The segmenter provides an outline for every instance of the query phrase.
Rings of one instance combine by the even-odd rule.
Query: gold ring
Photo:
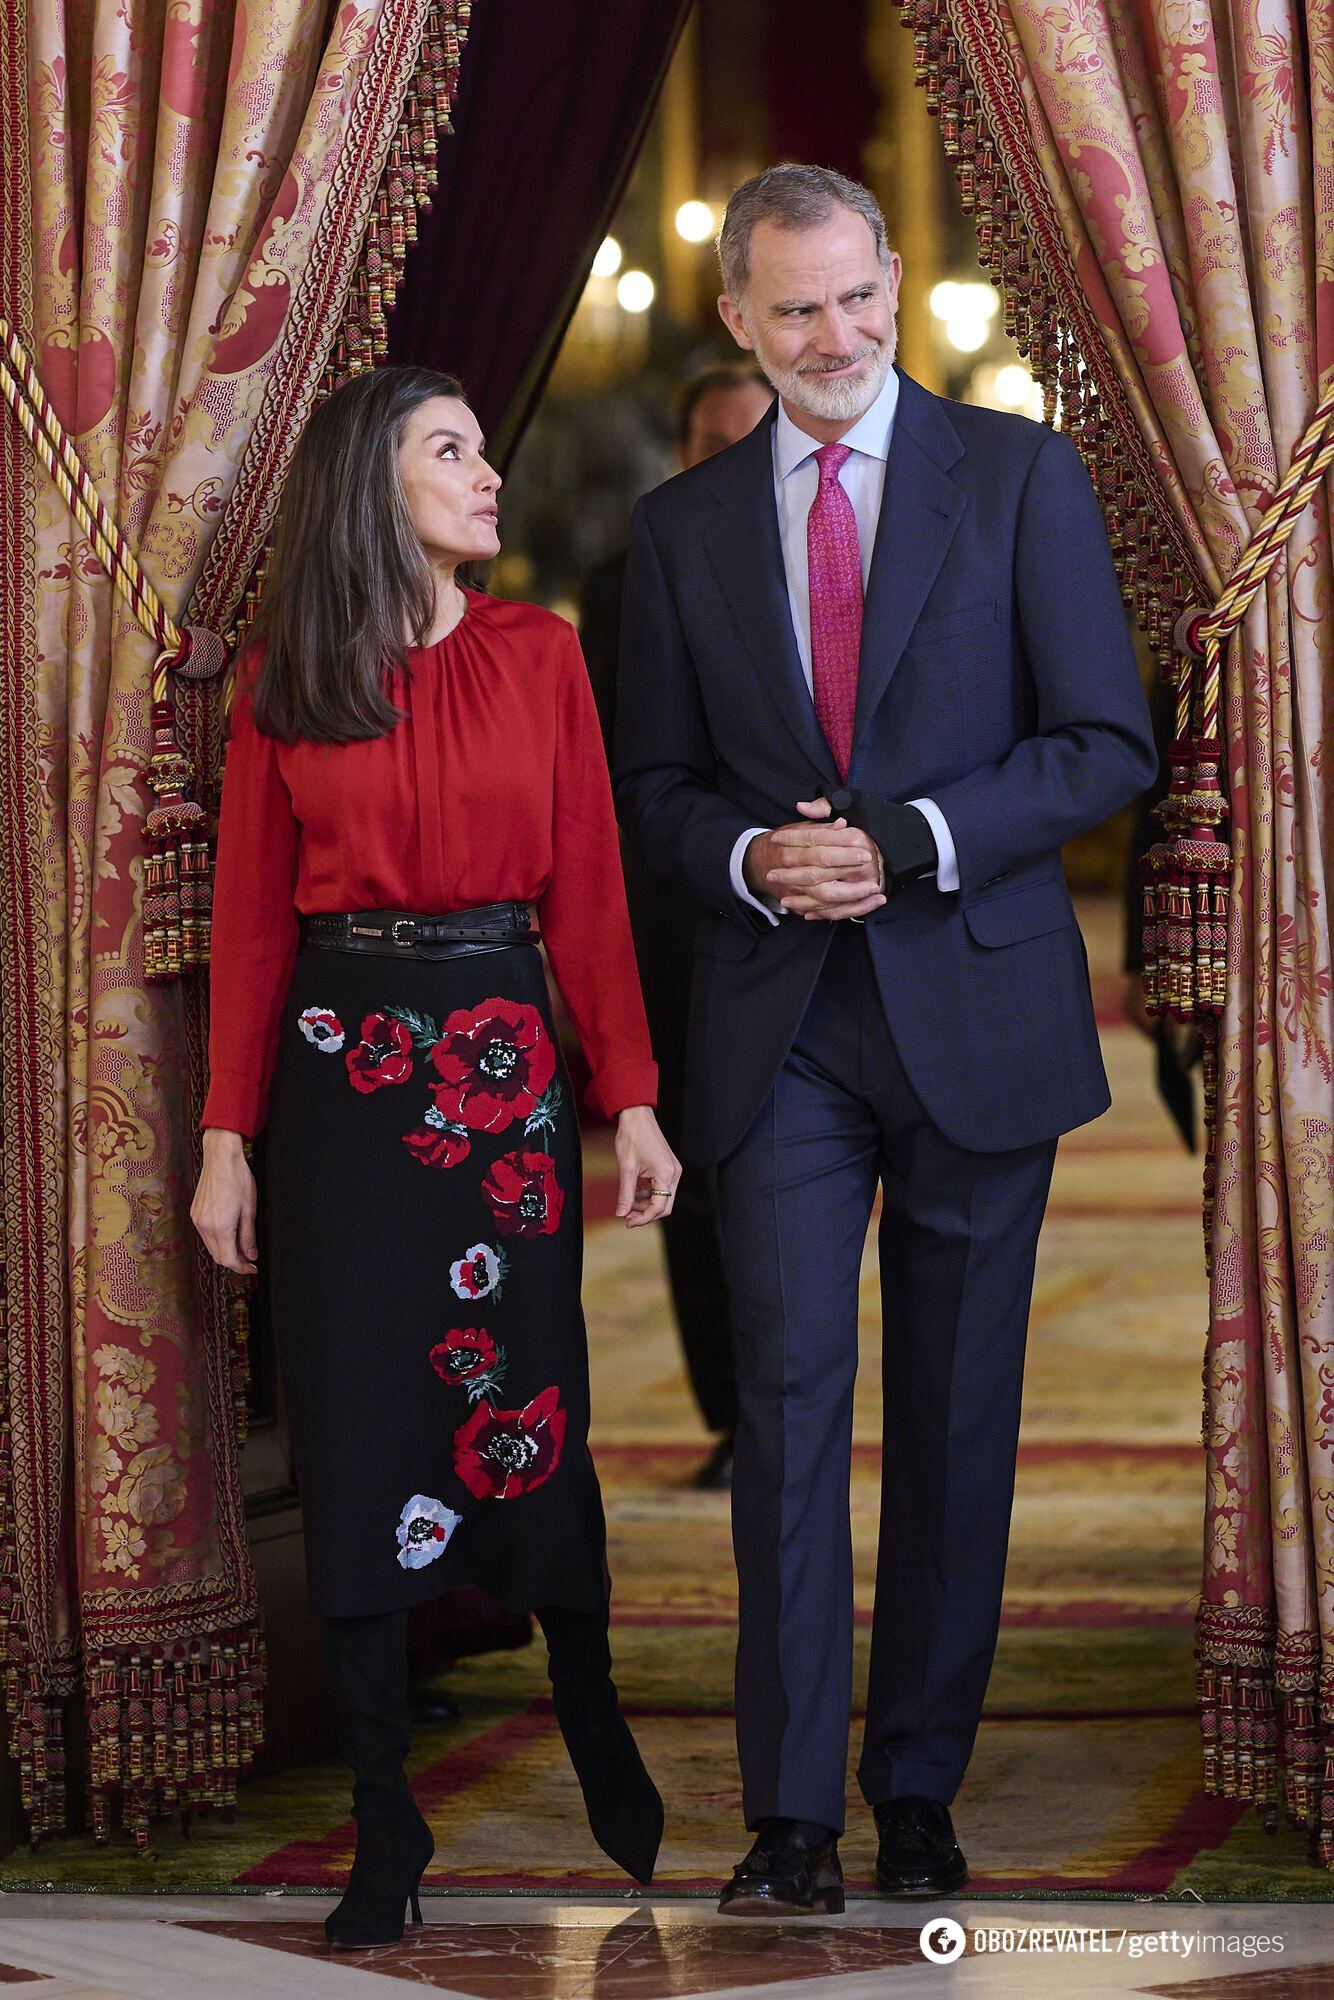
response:
[[[674,1191],[670,1188],[662,1188],[650,1186],[650,1195],[656,1197],[671,1196]]]

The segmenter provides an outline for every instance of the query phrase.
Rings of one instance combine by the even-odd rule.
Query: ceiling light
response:
[[[675,226],[678,234],[688,243],[701,243],[706,241],[715,234],[715,222],[713,210],[708,203],[700,200],[688,200],[676,211]]]
[[[655,295],[654,281],[649,274],[641,270],[631,270],[624,273],[618,282],[616,299],[627,313],[637,314],[647,311]]]

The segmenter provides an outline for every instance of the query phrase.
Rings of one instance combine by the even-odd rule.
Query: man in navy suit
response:
[[[747,1826],[758,1836],[721,1897],[725,1911],[830,1912],[844,1907],[839,1862],[851,1696],[852,1584],[848,1492],[860,1261],[878,1188],[884,1336],[883,1496],[866,1729],[857,1777],[879,1827],[878,1883],[887,1894],[949,1893],[968,1878],[948,1810],[970,1759],[999,1624],[1034,1258],[1058,1137],[1108,1106],[1081,937],[1061,872],[1061,843],[1099,823],[1152,782],[1157,757],[1101,517],[1075,448],[1038,424],[931,396],[893,365],[899,266],[869,192],[823,169],[785,165],[754,178],[733,195],[720,237],[724,320],[778,390],[779,408],[744,441],[644,497],[636,510],[625,596],[616,751],[618,801],[629,834],[651,865],[705,906],[696,941],[685,1142],[692,1157],[717,1162],[742,1406],[734,1450],[733,1525],[740,1594],[736,1716]]]

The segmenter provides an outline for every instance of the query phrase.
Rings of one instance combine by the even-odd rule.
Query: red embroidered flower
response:
[[[520,1411],[503,1411],[483,1402],[455,1435],[455,1472],[474,1498],[508,1499],[533,1490],[549,1478],[559,1465],[566,1425],[566,1414],[559,1406],[559,1389],[553,1385],[540,1393]]]
[[[467,1158],[471,1150],[471,1142],[467,1134],[459,1128],[434,1123],[436,1114],[428,1110],[424,1126],[403,1136],[403,1142],[419,1162],[426,1166],[441,1169],[451,1168]]]
[[[411,1033],[406,1025],[383,1011],[366,1015],[362,1023],[360,1044],[348,1051],[345,1058],[350,1082],[359,1092],[369,1093],[383,1086],[404,1083],[413,1072]]]
[[[431,1058],[443,1082],[433,1086],[439,1109],[446,1117],[475,1130],[502,1131],[533,1113],[554,1078],[556,1057],[554,1047],[536,1007],[493,997],[471,1010],[458,1010],[447,1017]]]
[[[466,1385],[495,1372],[502,1356],[490,1334],[482,1329],[473,1330],[453,1329],[430,1350],[429,1357],[432,1366],[442,1379],[453,1386]]]
[[[522,1150],[499,1157],[492,1165],[481,1185],[492,1210],[500,1235],[536,1236],[553,1234],[559,1226],[565,1196],[556,1179],[554,1159],[544,1153]]]

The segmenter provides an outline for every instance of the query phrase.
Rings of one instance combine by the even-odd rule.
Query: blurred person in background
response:
[[[705,1490],[730,1486],[737,1405],[734,1347],[718,1217],[716,1175],[711,1165],[683,1160],[683,1175],[674,1209],[663,1218],[663,1239],[671,1297],[691,1385],[705,1425],[717,1440],[694,1483]],[[666,1139],[680,1158],[688,1013],[694,936],[701,907],[679,888],[648,868],[631,842],[622,847],[630,915],[659,1078],[658,1118]],[[681,469],[693,467],[748,435],[772,408],[773,390],[755,366],[732,362],[707,368],[686,382],[678,402],[676,444]],[[627,553],[624,549],[589,571],[581,594],[580,635],[608,749],[614,729],[618,648]]]

